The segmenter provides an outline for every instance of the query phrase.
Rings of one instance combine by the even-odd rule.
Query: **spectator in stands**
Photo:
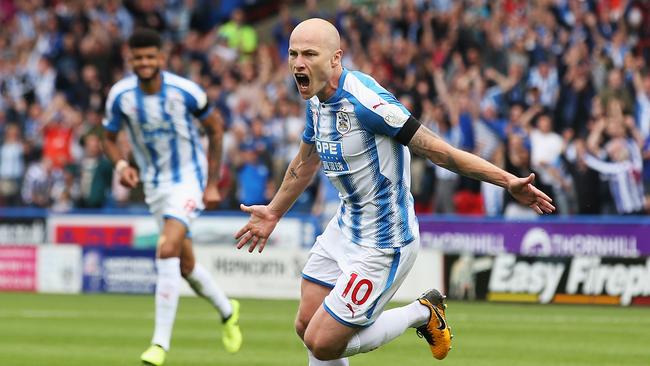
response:
[[[278,57],[280,60],[284,60],[288,58],[289,38],[290,34],[294,27],[298,24],[298,20],[291,15],[290,9],[287,4],[283,4],[280,8],[277,22],[274,26],[272,31],[276,49],[278,53]]]
[[[27,205],[33,207],[38,207],[47,208],[51,203],[51,191],[59,171],[53,169],[52,162],[45,157],[30,164],[27,169],[21,189],[21,197],[23,202]]]
[[[630,137],[634,133],[628,133],[635,128],[631,121],[625,125],[622,120],[611,117],[607,119],[600,119],[593,128],[588,140],[588,147],[589,153],[585,155],[584,161],[587,166],[599,172],[608,183],[610,191],[617,213],[634,215],[644,213],[645,201],[642,177],[643,162],[639,146],[634,138]],[[605,135],[611,139],[603,145],[600,144]]]
[[[51,189],[51,201],[52,199],[51,209],[56,212],[68,212],[76,207],[81,195],[79,180],[79,176],[78,167],[73,164],[68,164],[61,170],[56,172],[61,174],[53,183]]]
[[[631,113],[633,109],[633,99],[629,91],[624,84],[624,78],[621,70],[616,68],[609,71],[606,84],[598,95],[603,106],[607,107],[612,99],[618,99],[622,104],[624,114],[625,113]]]
[[[257,49],[258,43],[256,30],[251,26],[245,22],[245,15],[242,9],[237,9],[232,12],[230,21],[222,25],[217,31],[218,35],[223,37],[228,40],[228,45],[230,48],[238,51],[240,55],[246,58],[251,55]]]
[[[345,48],[342,64],[348,69],[369,72],[400,99],[411,106],[415,116],[425,115],[430,100],[453,120],[450,107],[439,97],[438,84],[445,86],[457,107],[460,148],[502,159],[512,133],[522,136],[524,150],[529,148],[530,121],[543,106],[566,145],[581,144],[596,125],[591,118],[611,118],[611,99],[622,102],[622,125],[634,121],[638,135],[626,128],[623,136],[635,138],[640,153],[650,133],[650,79],[644,69],[650,57],[650,6],[641,1],[614,3],[601,2],[437,1],[359,2],[341,1],[333,13]],[[247,23],[241,10],[233,11],[238,1],[222,1],[218,8],[209,0],[109,0],[101,2],[75,3],[21,1],[8,3],[0,29],[0,133],[9,120],[17,125],[23,137],[26,159],[45,145],[45,152],[61,170],[68,164],[80,165],[82,154],[77,141],[94,130],[109,86],[129,72],[122,54],[124,43],[135,27],[148,26],[166,33],[165,48],[171,50],[170,69],[199,83],[225,117],[228,135],[236,136],[232,151],[237,153],[240,143],[251,138],[255,128],[240,129],[260,117],[274,154],[271,172],[283,171],[295,152],[304,124],[304,105],[300,102],[280,55],[286,52],[286,30],[301,14],[285,5],[269,23],[277,25],[268,45],[258,44],[256,25]],[[566,152],[568,174],[574,181],[578,212],[591,212],[599,207],[581,205],[596,185],[582,186],[595,173],[582,160]],[[417,207],[429,205],[434,183],[414,180],[413,185]],[[111,192],[118,205],[131,205],[139,194],[115,186]],[[453,191],[480,195],[479,184],[461,177]],[[305,0],[305,13],[323,18],[331,16],[318,1]],[[484,191],[482,198],[490,215],[500,211],[495,192]],[[603,150],[607,142],[615,138],[617,126],[607,126],[598,147]],[[239,201],[233,188],[230,199],[224,199],[224,207],[235,207]],[[564,185],[561,174],[548,178],[555,187]],[[435,69],[442,71],[442,82],[433,82]],[[236,172],[236,167],[227,156],[225,169]],[[479,207],[460,200],[461,207]]]
[[[80,194],[78,207],[85,208],[100,208],[105,206],[109,197],[113,178],[113,166],[103,154],[100,139],[98,135],[90,133],[83,138],[83,143],[84,153],[79,166],[80,170],[79,181]]]
[[[31,84],[34,86],[34,92],[37,102],[43,107],[49,106],[52,101],[55,92],[56,70],[53,68],[50,60],[42,56],[38,62],[36,67],[30,71]]]
[[[554,108],[559,92],[559,82],[556,68],[552,65],[549,62],[546,58],[542,58],[536,66],[532,68],[528,83],[529,87],[538,89],[540,93],[540,101],[542,105],[548,108]]]
[[[644,65],[644,61],[641,57],[637,59],[629,58],[630,68],[632,72],[633,81],[636,97],[635,113],[636,121],[636,125],[639,130],[642,139],[647,139],[650,135],[650,75],[641,75],[641,69]]]
[[[586,143],[583,138],[576,138],[567,148],[565,154],[567,162],[567,168],[571,176],[574,183],[576,203],[576,214],[597,215],[601,213],[601,203],[603,200],[601,194],[603,189],[598,172],[589,167],[585,162],[585,155],[587,154]]]
[[[509,173],[516,174],[527,174],[534,173],[530,165],[530,151],[524,142],[524,138],[519,135],[513,134],[508,140],[506,159],[506,169]],[[503,216],[507,218],[530,218],[535,217],[536,213],[531,208],[527,207],[512,199],[507,198],[509,195],[504,193],[505,196]],[[538,181],[535,183],[539,187],[548,188]]]
[[[621,139],[620,138],[611,141],[606,145],[605,150],[607,155],[611,161],[607,161],[589,154],[585,156],[585,163],[591,168],[602,174],[609,183],[611,193],[615,202],[617,213],[627,215],[639,215],[645,213],[645,200],[643,183],[641,178],[642,164],[642,160],[637,147],[633,141]]]
[[[152,29],[162,33],[167,29],[168,25],[165,21],[165,17],[163,15],[162,2],[153,0],[124,0],[124,5],[132,15],[135,22],[135,26],[138,27]]]
[[[2,145],[0,145],[0,204],[12,206],[17,205],[20,201],[20,189],[21,179],[25,171],[24,164],[24,147],[20,132],[19,126],[13,123],[7,125],[5,128]]]
[[[74,131],[69,118],[71,117],[69,107],[62,95],[57,95],[52,103],[43,115],[41,120],[44,124],[42,128],[43,138],[43,154],[51,163],[54,168],[60,169],[67,164],[72,162],[73,157],[72,152],[72,148],[74,136]]]
[[[268,168],[259,157],[258,153],[254,145],[250,140],[240,145],[239,149],[240,160],[238,164],[238,174],[237,172],[239,202],[248,205],[268,204],[273,193],[271,175]]]
[[[544,185],[554,187],[549,193],[556,203],[559,213],[569,214],[568,198],[565,194],[570,186],[570,182],[562,163],[561,156],[565,148],[565,142],[562,137],[553,130],[553,122],[550,115],[546,114],[541,114],[537,119],[537,126],[531,130],[530,135],[531,150],[530,159],[531,168],[538,173],[537,180]]]

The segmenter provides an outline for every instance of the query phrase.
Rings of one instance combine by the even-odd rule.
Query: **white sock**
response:
[[[309,349],[307,350],[308,354],[309,366],[347,366],[349,365],[348,358],[342,358],[333,360],[325,361],[319,360],[315,358],[311,351]]]
[[[157,271],[157,279],[155,295],[155,326],[152,344],[156,344],[160,346],[165,350],[169,350],[172,331],[178,303],[181,274],[180,267],[180,258],[176,257],[172,258],[156,259]]]
[[[232,313],[232,308],[229,300],[210,275],[208,271],[198,263],[196,263],[192,272],[186,278],[186,280],[190,286],[196,293],[196,294],[205,298],[219,311],[223,319],[227,319]]]
[[[402,334],[410,327],[418,327],[425,324],[428,320],[430,315],[429,309],[416,301],[405,306],[388,310],[383,312],[372,325],[356,333],[350,340],[342,356],[346,357],[361,353],[369,352],[390,341]]]

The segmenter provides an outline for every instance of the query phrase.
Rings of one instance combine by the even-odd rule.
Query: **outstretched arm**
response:
[[[534,178],[534,173],[524,178],[517,177],[475,155],[453,147],[424,126],[420,126],[413,136],[408,146],[415,153],[427,158],[438,165],[454,172],[479,180],[484,181],[506,188],[511,195],[521,203],[533,208],[539,214],[552,212],[555,208],[551,203],[550,197],[532,185]]]
[[[309,144],[301,142],[299,153],[291,162],[285,174],[284,178],[278,191],[268,206],[271,211],[279,217],[286,213],[295,201],[311,182],[313,178],[320,166],[320,159],[317,153],[315,144]]]
[[[248,251],[252,252],[256,246],[261,253],[269,237],[279,220],[289,209],[298,197],[310,183],[320,166],[320,160],[315,145],[301,142],[299,153],[290,164],[279,189],[269,205],[246,206],[242,204],[241,209],[251,215],[248,223],[234,235],[238,241],[237,248],[240,249],[251,241]]]

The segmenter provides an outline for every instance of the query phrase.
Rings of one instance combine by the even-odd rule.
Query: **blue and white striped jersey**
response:
[[[642,176],[643,160],[640,150],[635,141],[629,138],[626,142],[626,147],[630,154],[630,158],[626,160],[614,162],[608,162],[588,154],[585,157],[585,162],[587,166],[597,171],[608,181],[611,194],[615,204],[618,213],[623,214],[637,213],[643,211],[645,202],[644,189]]]
[[[199,138],[198,129],[193,120],[193,116],[201,120],[207,117],[210,112],[206,94],[196,83],[169,72],[161,72],[162,82],[161,90],[155,94],[146,94],[139,88],[137,76],[133,75],[125,78],[115,84],[109,92],[103,124],[106,129],[113,132],[119,131],[123,123],[126,124],[129,137],[140,172],[141,180],[147,185],[154,187],[173,183],[190,182],[198,182],[203,190],[207,179],[207,159]]]
[[[419,229],[414,210],[413,198],[410,192],[410,155],[408,148],[396,141],[395,137],[411,114],[387,91],[369,76],[360,72],[343,70],[336,93],[325,102],[320,102],[316,96],[308,101],[306,109],[306,126],[303,136],[304,143],[315,144],[321,160],[323,171],[337,189],[342,202],[337,213],[339,226],[350,241],[358,245],[384,248],[405,246],[419,236]]]

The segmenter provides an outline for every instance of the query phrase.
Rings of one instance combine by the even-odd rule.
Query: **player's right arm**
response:
[[[261,205],[249,206],[241,205],[241,210],[251,215],[247,224],[234,235],[238,241],[237,248],[240,249],[250,242],[248,251],[252,252],[257,246],[259,253],[263,250],[268,238],[280,219],[289,209],[310,183],[320,167],[320,159],[316,151],[315,144],[302,141],[299,152],[289,165],[279,190],[269,204],[265,206]]]
[[[115,168],[115,172],[119,175],[120,183],[126,187],[131,188],[135,188],[139,182],[138,171],[128,163],[125,157],[120,154],[117,144],[117,133],[105,129],[103,141],[104,151],[108,158],[113,164]]]
[[[120,129],[124,117],[120,107],[120,94],[117,93],[114,86],[109,93],[106,103],[106,108],[105,117],[103,121],[104,131],[103,145],[105,154],[115,167],[115,171],[119,175],[121,184],[130,188],[135,188],[139,182],[139,178],[137,170],[129,164],[125,157],[122,156],[117,145],[117,135]]]

